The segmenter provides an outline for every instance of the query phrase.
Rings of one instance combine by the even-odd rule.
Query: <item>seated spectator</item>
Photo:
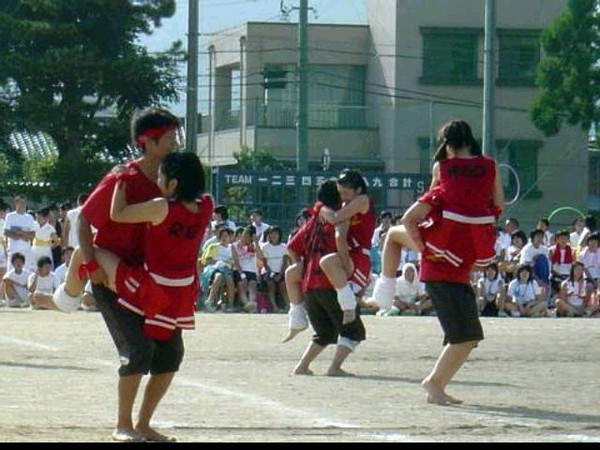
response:
[[[486,267],[483,274],[477,281],[477,305],[481,316],[490,316],[494,317],[498,316],[500,311],[504,311],[505,282],[499,272],[497,263],[493,262]]]
[[[543,230],[536,229],[531,231],[529,237],[530,241],[524,246],[520,254],[519,265],[526,264],[532,265],[534,256],[538,254],[542,254],[547,257],[549,252],[548,246],[543,245],[543,240],[545,235]]]
[[[547,247],[550,247],[555,244],[555,240],[556,236],[550,231],[550,223],[547,218],[543,217],[537,222],[536,229],[542,230],[544,233],[543,242],[541,243]]]
[[[253,224],[245,227],[239,240],[232,245],[232,250],[234,266],[234,280],[236,284],[237,291],[241,305],[244,311],[251,313],[256,312],[256,297],[258,286],[258,275],[257,258],[263,258],[258,242],[259,237]]]
[[[510,301],[505,302],[505,309],[514,317],[538,317],[547,316],[547,304],[544,300],[543,295],[538,284],[533,278],[531,265],[523,264],[517,270],[515,278],[508,284],[507,295]]]
[[[573,231],[570,233],[570,237],[569,242],[572,249],[577,252],[579,248],[579,241],[583,233],[585,225],[584,220],[580,217],[576,217],[572,222],[572,227]]]
[[[261,283],[266,286],[269,300],[272,306],[272,310],[276,312],[282,309],[288,310],[289,302],[287,297],[286,286],[284,276],[288,263],[286,244],[281,242],[281,229],[277,226],[271,226],[267,231],[267,242],[261,246],[262,253],[262,257],[259,263],[261,267],[260,271]],[[277,305],[277,293],[281,298],[284,305]]]
[[[594,231],[588,238],[586,247],[579,253],[578,261],[583,262],[586,276],[593,282],[596,287],[598,287],[598,279],[600,279],[600,253],[599,249],[600,239],[600,233]]]
[[[433,306],[431,301],[426,294],[424,284],[418,280],[418,271],[415,265],[411,263],[405,263],[402,267],[402,275],[396,278],[395,296],[392,307],[389,311],[382,311],[382,315],[387,315],[391,316],[398,315],[414,315],[418,316],[432,311]]]
[[[521,257],[521,253],[527,242],[527,236],[522,230],[516,230],[511,237],[511,243],[503,254],[505,258],[499,262],[499,270],[506,283],[510,282],[514,277]]]
[[[556,243],[549,248],[548,255],[551,265],[551,279],[553,292],[557,294],[561,287],[562,282],[570,276],[572,265],[574,261],[574,255],[571,247],[569,244],[569,234],[568,230],[560,230],[556,236]]]
[[[49,256],[43,256],[38,259],[36,272],[30,274],[28,281],[29,301],[31,305],[32,309],[56,309],[52,298],[55,291],[59,284],[52,269],[53,265],[53,259]]]
[[[568,278],[562,282],[556,303],[556,313],[557,317],[583,317],[588,309],[590,302],[590,297],[593,291],[584,279],[584,265],[580,262],[575,262],[572,265]]]
[[[13,267],[3,276],[4,292],[5,301],[8,307],[18,308],[27,307],[29,306],[29,292],[27,287],[29,278],[32,272],[24,268],[25,262],[25,256],[18,252],[12,253],[10,260]]]
[[[233,276],[233,259],[231,247],[231,242],[233,235],[233,230],[226,227],[219,231],[219,241],[208,246],[204,251],[200,259],[201,264],[203,268],[201,278],[201,296],[206,300],[200,302],[202,307],[208,312],[214,312],[219,308],[223,311],[232,311],[234,306],[235,292],[235,286]],[[221,297],[222,287],[226,287],[226,298]]]

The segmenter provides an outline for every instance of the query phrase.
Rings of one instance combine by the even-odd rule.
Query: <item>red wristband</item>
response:
[[[82,263],[79,267],[78,272],[78,276],[81,281],[85,278],[86,274],[88,275],[94,272],[100,267],[96,260],[92,260],[86,263]]]

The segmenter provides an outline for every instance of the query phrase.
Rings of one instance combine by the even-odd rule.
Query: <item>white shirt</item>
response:
[[[486,275],[478,279],[478,287],[483,294],[485,301],[489,302],[494,300],[499,292],[502,285],[502,279],[500,275],[496,279],[490,280]]]
[[[536,297],[540,290],[538,283],[534,279],[527,284],[521,283],[519,279],[513,279],[510,283],[507,291],[507,295],[513,298],[515,302],[521,305],[524,305],[536,299]]]
[[[55,276],[54,272],[51,272],[46,276],[37,275],[37,279],[35,293],[41,293],[45,294],[52,295],[59,284]],[[29,289],[32,286],[36,275],[35,273],[31,273],[28,278],[28,282],[27,285]]]
[[[54,274],[56,279],[59,284],[65,282],[68,269],[68,267],[65,262],[55,269]]]
[[[256,233],[259,238],[259,241],[266,242],[264,239],[264,233],[270,226],[268,223],[262,222],[261,223],[257,225],[257,224],[253,222],[252,224],[256,229]]]
[[[575,307],[579,307],[583,305],[585,297],[585,280],[577,281],[573,281],[568,279],[561,282],[561,287],[566,287],[567,293],[567,302],[571,305]]]
[[[22,214],[17,213],[15,210],[6,215],[4,226],[4,230],[11,231],[23,231],[30,232],[35,231],[36,222],[32,215],[26,212]],[[31,245],[29,241],[22,240],[20,239],[8,238],[8,250],[9,254],[13,254],[16,252],[24,253],[26,259],[31,249]]]
[[[283,259],[287,252],[286,244],[282,243],[275,245],[269,242],[267,242],[260,247],[267,261],[267,263],[272,272],[277,273],[281,273],[283,265]]]
[[[589,251],[591,250],[587,246],[579,256],[578,260],[583,263],[589,272],[590,276],[594,279],[600,278],[600,249],[598,249],[594,252]]]
[[[256,258],[256,254],[254,250],[248,251],[248,246],[236,245],[236,249],[239,261],[240,267],[242,272],[250,272],[257,273]]]
[[[414,264],[410,263],[407,263],[402,266],[402,275],[396,278],[395,292],[395,296],[401,301],[408,304],[415,304],[419,297],[425,294],[425,287],[424,283],[419,282],[419,274]],[[405,278],[408,269],[412,269],[414,276],[412,282]]]
[[[21,299],[24,300],[28,298],[29,293],[27,288],[29,277],[32,273],[32,272],[26,269],[22,269],[21,273],[16,273],[14,268],[6,273],[2,279],[7,280],[8,279],[20,284],[15,286],[15,290]]]
[[[529,242],[523,248],[521,252],[520,264],[532,264],[533,259],[536,255],[541,254],[548,256],[548,247],[542,244],[537,248],[533,247],[533,243]]]
[[[72,209],[67,212],[66,217],[69,221],[70,225],[69,232],[67,237],[68,241],[68,245],[74,248],[79,247],[78,233],[77,231],[78,227],[78,220],[81,209],[81,205],[79,207]]]
[[[583,233],[583,231],[582,229],[582,233],[578,233],[575,231],[574,231],[570,233],[570,246],[574,249],[576,249],[578,247],[580,239]]]

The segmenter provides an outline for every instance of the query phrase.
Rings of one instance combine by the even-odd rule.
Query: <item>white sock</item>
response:
[[[396,278],[381,275],[377,280],[374,287],[372,298],[377,304],[381,310],[386,311],[390,309],[392,305],[394,299],[396,282]]]
[[[356,298],[349,285],[348,284],[340,289],[336,289],[337,293],[337,299],[340,306],[343,311],[354,310],[356,306]]]
[[[289,329],[302,329],[308,327],[308,318],[305,306],[303,301],[297,304],[293,303],[290,303],[290,308],[288,313],[289,323]]]

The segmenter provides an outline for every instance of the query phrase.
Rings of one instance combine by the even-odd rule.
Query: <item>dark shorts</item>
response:
[[[243,273],[245,276],[245,278],[248,282],[253,281],[257,281],[257,273],[253,272],[244,271]],[[235,283],[237,284],[242,281],[241,275],[238,271],[234,271],[233,274],[233,278]]]
[[[366,339],[366,330],[360,316],[360,309],[357,304],[356,313],[356,320],[344,326],[342,324],[342,318],[343,314],[337,300],[337,295],[335,289],[315,289],[306,291],[306,308],[310,322],[315,332],[313,336],[313,342],[324,347],[331,344],[336,344],[339,336],[358,342],[362,341]]]
[[[144,317],[120,306],[117,302],[118,295],[104,286],[92,285],[93,294],[97,307],[100,311],[119,354],[121,365],[118,371],[120,376],[124,376],[149,373],[154,374],[169,373],[178,371],[184,354],[184,346],[182,338],[181,329],[177,328],[171,339],[162,341],[148,338],[143,334]]]
[[[484,339],[483,332],[479,316],[475,293],[472,287],[468,284],[444,282],[442,281],[427,281],[425,284],[427,293],[432,301],[437,314],[438,319],[444,332],[444,345],[449,344],[457,344],[472,341],[479,341]]]

